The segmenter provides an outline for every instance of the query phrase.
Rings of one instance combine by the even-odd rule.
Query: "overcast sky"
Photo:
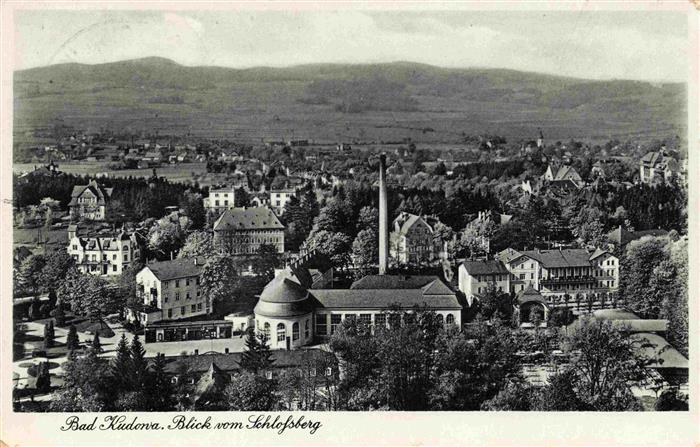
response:
[[[412,61],[447,67],[498,67],[596,79],[620,78],[659,81],[685,81],[688,71],[687,21],[685,14],[666,12],[473,12],[469,11],[403,12],[353,10],[340,12],[326,11],[285,12],[279,11],[136,12],[114,11],[17,11],[15,30],[16,50],[15,67],[20,69],[66,62],[98,63],[151,56],[165,57],[186,65],[213,65],[233,67],[282,66],[310,63],[355,63]]]

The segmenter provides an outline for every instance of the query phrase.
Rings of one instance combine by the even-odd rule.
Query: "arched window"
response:
[[[444,325],[444,318],[442,314],[437,314],[436,317],[437,322],[441,325]]]
[[[454,324],[454,315],[452,314],[447,314],[446,318],[446,322],[448,325],[453,324]]]
[[[293,328],[292,330],[293,334],[292,339],[294,340],[298,340],[300,335],[300,329],[299,324],[300,323],[297,322],[293,323]]]
[[[286,328],[284,324],[280,322],[277,326],[277,340],[278,342],[283,341],[286,339]]]
[[[265,322],[264,327],[263,334],[268,341],[270,338],[270,324],[267,322]]]

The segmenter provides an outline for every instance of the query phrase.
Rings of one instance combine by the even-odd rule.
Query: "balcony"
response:
[[[591,276],[588,275],[584,276],[574,276],[556,277],[552,277],[545,279],[541,279],[541,284],[545,286],[558,285],[581,284],[593,284],[597,283],[598,278]]]

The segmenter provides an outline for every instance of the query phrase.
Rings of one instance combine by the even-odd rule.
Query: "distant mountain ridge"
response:
[[[109,126],[119,128],[131,126],[125,118],[142,116],[144,129],[152,119],[154,110],[160,110],[157,127],[194,127],[206,116],[212,119],[213,132],[218,134],[231,125],[227,117],[243,114],[272,128],[306,127],[299,114],[307,121],[351,120],[345,131],[357,139],[363,132],[352,130],[352,122],[369,113],[396,112],[393,121],[428,124],[434,120],[445,120],[465,132],[498,131],[505,135],[520,135],[532,127],[550,128],[554,137],[579,136],[592,132],[614,135],[644,135],[662,132],[683,133],[685,128],[686,84],[619,80],[598,81],[503,69],[465,68],[444,68],[409,62],[370,64],[308,64],[281,68],[259,67],[242,69],[204,66],[183,66],[165,58],[151,57],[93,65],[66,63],[14,72],[16,130],[50,126],[52,121],[61,120],[72,126]],[[381,137],[365,128],[364,136]],[[246,136],[253,130],[245,123]],[[159,122],[171,117],[175,120],[169,123]],[[472,125],[460,125],[467,118]]]

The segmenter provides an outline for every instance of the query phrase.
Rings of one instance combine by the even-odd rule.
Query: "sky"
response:
[[[689,55],[687,18],[684,13],[668,12],[554,11],[422,11],[316,10],[295,12],[262,10],[249,11],[54,11],[24,10],[15,12],[15,68],[22,69],[68,62],[99,63],[153,56],[164,57],[185,65],[211,65],[240,68],[259,66],[285,66],[313,63],[364,63],[410,61],[445,67],[472,67],[503,68],[593,79],[631,79],[653,81],[683,81],[687,80]]]

